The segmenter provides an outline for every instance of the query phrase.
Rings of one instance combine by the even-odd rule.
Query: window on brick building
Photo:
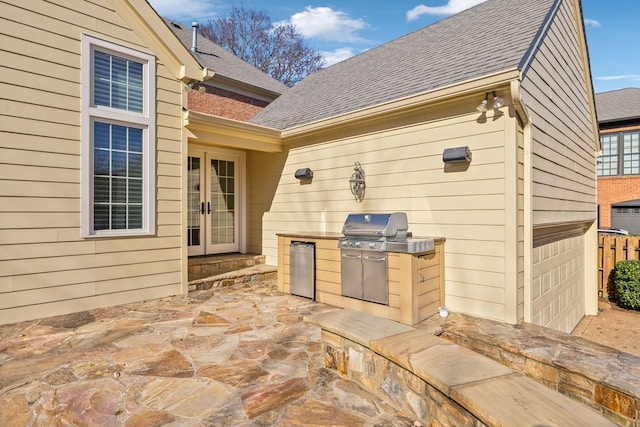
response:
[[[627,132],[623,134],[623,174],[627,175],[630,174],[640,174],[640,131],[637,132]]]
[[[601,142],[602,154],[598,159],[598,168],[597,170],[598,176],[610,176],[618,174],[618,134],[609,134],[601,136],[600,141]]]
[[[605,134],[600,137],[602,155],[598,157],[597,170],[598,176],[635,175],[640,174],[640,130]]]

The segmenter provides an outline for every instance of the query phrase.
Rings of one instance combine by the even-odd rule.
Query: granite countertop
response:
[[[341,232],[337,232],[299,231],[297,232],[290,232],[276,233],[277,236],[287,237],[304,238],[329,239],[339,239],[345,236]],[[414,241],[429,239],[431,239],[435,242],[441,242],[447,240],[443,237],[433,236],[414,236],[410,232],[405,240],[409,242]]]
[[[339,239],[343,237],[343,234],[339,232],[324,232],[308,231],[310,232],[302,231],[297,232],[292,232],[276,233],[277,236],[287,237],[304,238],[329,239]]]

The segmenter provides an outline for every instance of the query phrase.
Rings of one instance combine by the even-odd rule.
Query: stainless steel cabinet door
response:
[[[312,243],[296,242],[292,242],[290,246],[290,290],[291,294],[313,299],[315,299],[315,245]]]
[[[341,249],[341,281],[342,295],[344,296],[361,299],[363,298],[362,265],[362,251],[353,249]]]
[[[387,258],[385,253],[375,253],[365,251],[362,256],[363,274],[363,300],[384,304],[388,303],[387,268]]]

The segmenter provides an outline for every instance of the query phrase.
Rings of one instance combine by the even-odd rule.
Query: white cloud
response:
[[[320,39],[328,41],[360,43],[367,41],[356,33],[368,27],[368,25],[363,19],[351,19],[347,13],[334,10],[328,7],[315,7],[307,6],[305,11],[297,13],[291,16],[290,21],[304,37]]]
[[[195,20],[202,24],[211,19],[215,18],[220,10],[220,6],[217,1],[207,0],[191,0],[187,3],[183,0],[149,0],[150,4],[160,16],[165,17],[186,25],[191,23],[191,21]]]
[[[422,4],[415,7],[406,13],[408,22],[418,19],[421,15],[451,15],[457,13],[484,2],[485,0],[448,0],[447,5],[433,7],[422,5]]]
[[[586,26],[596,28],[602,27],[599,21],[591,19],[584,19],[584,22]]]
[[[629,80],[640,81],[640,74],[631,74],[627,75],[618,75],[606,76],[596,77],[597,80],[611,81],[616,80]]]
[[[330,66],[342,61],[350,58],[356,55],[353,48],[347,47],[339,48],[334,51],[324,51],[320,52],[325,59],[325,67]]]

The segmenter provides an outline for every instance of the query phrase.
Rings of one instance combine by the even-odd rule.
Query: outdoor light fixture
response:
[[[505,103],[503,98],[496,95],[494,91],[493,93],[493,108],[496,109],[503,107]]]
[[[442,159],[445,164],[456,163],[470,163],[472,159],[472,154],[468,146],[464,146],[462,147],[448,148],[443,151]]]
[[[294,175],[296,179],[298,179],[302,180],[303,179],[308,180],[313,178],[313,171],[309,168],[300,168],[302,169],[297,169]]]
[[[361,166],[359,162],[355,162],[354,172],[349,181],[351,191],[355,198],[358,203],[364,199],[365,190],[366,186],[365,179],[365,173]]]
[[[187,91],[189,92],[196,88],[200,94],[202,94],[206,93],[206,87],[200,83],[203,83],[196,80],[191,80],[187,85]]]
[[[476,108],[476,110],[482,112],[486,112],[488,108],[487,109],[488,101],[488,95],[489,93],[487,92],[483,100],[480,105]]]
[[[483,100],[480,105],[476,109],[477,111],[484,112],[488,111],[488,103],[489,95],[491,95],[493,99],[493,108],[496,109],[500,108],[504,106],[504,99],[501,97],[496,95],[495,90],[490,92],[486,92]]]

